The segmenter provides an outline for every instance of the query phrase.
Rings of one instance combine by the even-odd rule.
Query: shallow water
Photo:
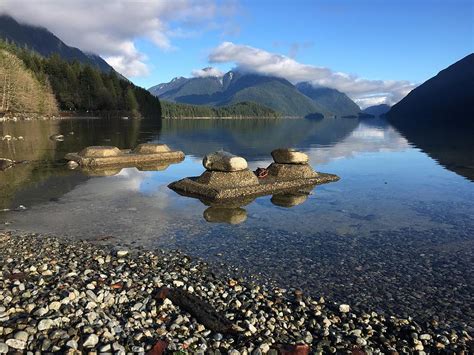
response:
[[[68,235],[73,237],[95,240],[111,237],[113,243],[149,248],[155,247],[178,248],[211,262],[222,261],[240,268],[243,272],[270,279],[285,287],[300,287],[306,292],[326,296],[362,309],[374,308],[399,315],[411,314],[423,320],[435,316],[452,323],[468,323],[472,326],[474,298],[473,262],[474,258],[474,188],[471,162],[473,153],[469,144],[456,146],[445,140],[427,144],[427,135],[419,142],[411,142],[382,120],[326,119],[320,121],[298,120],[189,120],[163,121],[162,125],[148,121],[67,120],[61,121],[0,123],[0,137],[11,134],[12,140],[0,140],[0,157],[32,161],[0,173],[0,209],[11,209],[0,213],[0,228]],[[247,158],[251,168],[264,167],[271,163],[270,150],[281,146],[294,146],[306,152],[316,170],[340,175],[340,182],[317,186],[308,197],[290,201],[299,204],[291,208],[281,207],[282,200],[269,196],[258,198],[244,206],[223,210],[210,209],[198,200],[178,195],[166,187],[170,182],[188,176],[198,176],[203,170],[201,163],[203,154],[222,148]],[[165,143],[186,153],[186,160],[160,171],[140,171],[135,168],[102,172],[113,176],[87,176],[78,171],[68,171],[59,162],[67,152],[79,150],[88,145],[113,145],[126,148],[148,141]],[[216,215],[241,224],[208,223],[204,216]],[[65,134],[65,142],[55,142],[48,138],[55,133]],[[457,145],[466,138],[456,138]]]

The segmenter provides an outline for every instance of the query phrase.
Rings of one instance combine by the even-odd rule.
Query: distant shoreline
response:
[[[255,116],[229,116],[225,117],[207,116],[204,116],[200,117],[162,117],[162,120],[192,120],[196,119],[207,120],[224,119],[229,120],[237,120],[241,119],[245,120],[252,119],[270,119],[274,120],[287,119],[302,119],[305,117],[295,116],[283,116],[277,117]]]

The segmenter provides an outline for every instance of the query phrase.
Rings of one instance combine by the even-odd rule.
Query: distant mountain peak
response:
[[[360,107],[345,94],[337,90],[332,88],[315,85],[310,82],[306,81],[304,82],[300,82],[295,85],[299,91],[310,98],[317,103],[338,116],[357,116],[360,112]]]
[[[53,54],[57,54],[64,59],[69,61],[76,60],[82,63],[92,65],[99,68],[102,72],[109,72],[114,70],[105,60],[96,54],[92,53],[84,52],[77,48],[69,46],[46,28],[27,24],[20,23],[12,17],[6,14],[0,14],[0,39],[7,40],[14,43],[20,47],[26,47],[38,53],[43,56],[47,57]]]

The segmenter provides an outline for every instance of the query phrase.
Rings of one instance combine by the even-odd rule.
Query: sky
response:
[[[64,1],[60,0],[1,0],[0,12],[6,12],[22,22],[46,27],[69,45],[101,55],[117,70],[127,76],[136,84],[147,88],[179,76],[219,75],[233,68],[286,78],[291,82],[308,81],[315,85],[335,88],[346,93],[362,107],[380,103],[394,104],[415,87],[451,64],[474,51],[474,0],[401,0],[397,1],[381,0],[286,0],[163,0],[159,1],[91,0]],[[205,72],[200,69],[210,66],[214,68]]]

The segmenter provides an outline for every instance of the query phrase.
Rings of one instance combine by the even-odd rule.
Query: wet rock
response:
[[[171,151],[169,147],[165,144],[159,144],[146,143],[142,144],[139,144],[133,151],[134,153],[141,154],[154,154],[158,153],[169,152]]]
[[[275,162],[275,163],[286,164],[307,164],[309,160],[308,155],[291,148],[287,149],[277,149],[272,151],[271,154]]]
[[[60,142],[64,141],[64,135],[60,134],[54,134],[50,136],[50,140],[57,141],[62,141]]]
[[[14,164],[14,162],[12,160],[4,158],[0,158],[0,171],[3,170],[5,170],[13,166]]]
[[[78,163],[72,160],[70,161],[68,161],[67,164],[66,163],[68,169],[72,170],[76,169],[79,165]]]
[[[247,161],[244,158],[236,156],[228,152],[222,151],[217,151],[206,155],[203,160],[203,165],[207,170],[212,171],[232,172],[237,171],[241,171],[247,169],[248,167]]]
[[[83,149],[79,154],[81,157],[88,158],[112,157],[114,157],[120,155],[121,153],[120,149],[116,147],[108,146],[91,146]]]

